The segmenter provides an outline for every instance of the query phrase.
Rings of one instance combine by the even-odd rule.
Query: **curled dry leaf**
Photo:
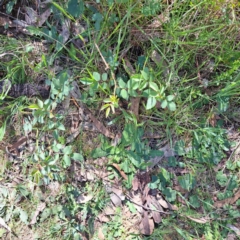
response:
[[[117,169],[121,176],[126,180],[128,179],[125,173],[123,172],[125,171],[122,171],[119,165],[115,163],[114,163],[110,165]]]
[[[86,203],[90,201],[93,197],[93,195],[89,195],[85,196],[84,195],[81,195],[77,198],[77,202],[80,203]]]
[[[46,205],[46,203],[45,202],[41,202],[37,207],[37,208],[34,213],[33,217],[30,223],[30,225],[32,225],[36,223],[37,222],[37,218],[40,212],[41,212],[45,209]]]
[[[153,219],[152,219],[148,217],[148,214],[145,210],[144,213],[142,220],[140,224],[139,229],[141,233],[142,234],[147,235],[151,235],[153,233],[154,227],[154,223]]]

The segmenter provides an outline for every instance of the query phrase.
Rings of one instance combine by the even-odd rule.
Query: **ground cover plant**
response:
[[[238,0],[187,0],[181,1],[153,0],[147,1],[117,0],[85,1],[77,0],[55,1],[23,1],[8,0],[0,2],[0,142],[0,239],[127,239],[238,239],[240,235],[240,155],[239,133],[240,61],[239,30],[240,6]]]

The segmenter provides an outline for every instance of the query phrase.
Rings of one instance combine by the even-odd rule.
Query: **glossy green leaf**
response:
[[[167,97],[167,101],[170,102],[176,97],[173,95],[168,95]]]
[[[128,100],[129,96],[127,91],[124,89],[122,89],[120,93],[120,95],[123,99]]]
[[[4,121],[4,122],[0,129],[0,141],[2,141],[5,134],[6,128],[6,121]]]
[[[176,109],[176,104],[173,102],[168,102],[167,105],[170,111],[175,111]]]
[[[96,81],[100,81],[101,79],[101,77],[99,73],[97,72],[93,72],[93,77]]]
[[[71,164],[71,160],[70,156],[66,154],[66,155],[63,156],[64,166],[65,167],[69,167]]]
[[[108,78],[108,74],[107,73],[103,73],[102,76],[102,81],[106,81]]]
[[[167,100],[163,100],[161,103],[161,106],[164,110],[166,108],[168,104]]]
[[[78,161],[80,162],[84,160],[83,155],[79,153],[73,153],[72,158],[73,160]]]
[[[84,2],[80,0],[81,1],[77,0],[69,0],[68,2],[68,6],[67,11],[73,16],[77,18],[79,18],[84,11]]]
[[[155,97],[149,97],[147,101],[146,108],[148,110],[152,108],[156,105],[156,101],[157,102]]]
[[[153,82],[149,82],[149,87],[155,91],[158,92],[159,90],[159,89],[157,84]]]

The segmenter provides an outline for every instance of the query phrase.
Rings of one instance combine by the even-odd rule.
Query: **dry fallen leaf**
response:
[[[63,22],[62,25],[62,30],[60,34],[58,35],[62,36],[62,42],[60,43],[64,44],[69,39],[70,33],[70,20],[66,18]]]
[[[209,222],[209,220],[204,218],[199,218],[199,219],[188,216],[185,216],[188,218],[193,221],[201,224],[205,224],[205,223]]]
[[[132,202],[139,213],[142,213],[143,211],[142,205],[143,203],[142,198],[140,194],[140,193],[136,194],[133,194],[133,198],[132,196],[131,201]]]
[[[93,197],[93,195],[89,194],[91,195],[85,195],[87,196],[81,195],[77,198],[77,202],[80,203],[86,203],[90,201]]]
[[[125,173],[123,172],[125,171],[122,171],[119,165],[115,163],[113,163],[109,165],[112,166],[117,169],[121,176],[126,180],[128,179]]]
[[[122,201],[126,200],[125,199],[125,195],[124,195],[121,187],[117,187],[111,186],[111,191],[118,196],[121,200]]]
[[[157,198],[157,200],[162,207],[166,209],[170,208],[169,207],[168,203],[161,197],[161,196]]]
[[[140,224],[139,229],[141,233],[142,234],[147,235],[151,235],[153,233],[154,227],[154,223],[153,219],[149,218],[148,215],[147,211],[144,211],[144,214],[142,220]]]
[[[0,226],[4,227],[6,229],[10,232],[11,232],[11,228],[5,223],[4,219],[0,217]]]
[[[122,205],[122,201],[121,200],[116,194],[112,193],[110,194],[110,198],[114,205],[117,207]]]
[[[139,183],[140,184],[137,176],[134,176],[133,180],[132,181],[132,189],[135,191],[137,191],[139,187]]]
[[[37,208],[34,213],[33,217],[30,223],[30,225],[32,225],[36,223],[37,222],[37,218],[40,212],[41,212],[45,209],[46,205],[46,203],[45,202],[41,202],[37,207]]]
[[[108,206],[104,209],[104,213],[107,215],[114,215],[115,213],[115,208]]]
[[[100,222],[104,222],[105,223],[110,221],[110,220],[105,214],[101,213],[102,214],[98,215],[98,218]]]
[[[41,27],[46,21],[50,15],[51,13],[51,8],[49,8],[39,16],[38,22],[37,26],[38,24],[38,27]]]
[[[240,190],[238,190],[233,197],[225,199],[220,201],[216,201],[214,204],[214,207],[220,208],[227,204],[231,204],[230,205],[235,203],[240,197]]]
[[[98,230],[98,237],[100,240],[104,240],[105,238],[104,234],[103,233],[101,226]]]
[[[235,232],[237,236],[240,236],[240,229],[234,226],[234,225],[229,224],[226,226]]]

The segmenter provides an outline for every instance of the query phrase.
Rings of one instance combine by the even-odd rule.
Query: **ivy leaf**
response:
[[[162,191],[166,198],[169,202],[174,202],[176,199],[176,191],[169,187],[166,188]]]
[[[101,23],[103,20],[103,15],[99,13],[95,13],[92,18],[93,20],[94,22],[95,20],[95,30],[99,31],[101,27]]]
[[[77,18],[80,17],[81,13],[82,15],[84,11],[84,5],[83,1],[78,2],[80,1],[78,0],[69,0],[68,4],[68,8],[67,9],[69,13],[73,16]]]
[[[178,177],[178,179],[180,186],[184,189],[188,191],[192,190],[196,184],[196,179],[190,174],[185,174],[185,175]]]
[[[147,101],[146,109],[148,110],[152,108],[156,105],[156,101],[157,102],[155,97],[149,97]]]

